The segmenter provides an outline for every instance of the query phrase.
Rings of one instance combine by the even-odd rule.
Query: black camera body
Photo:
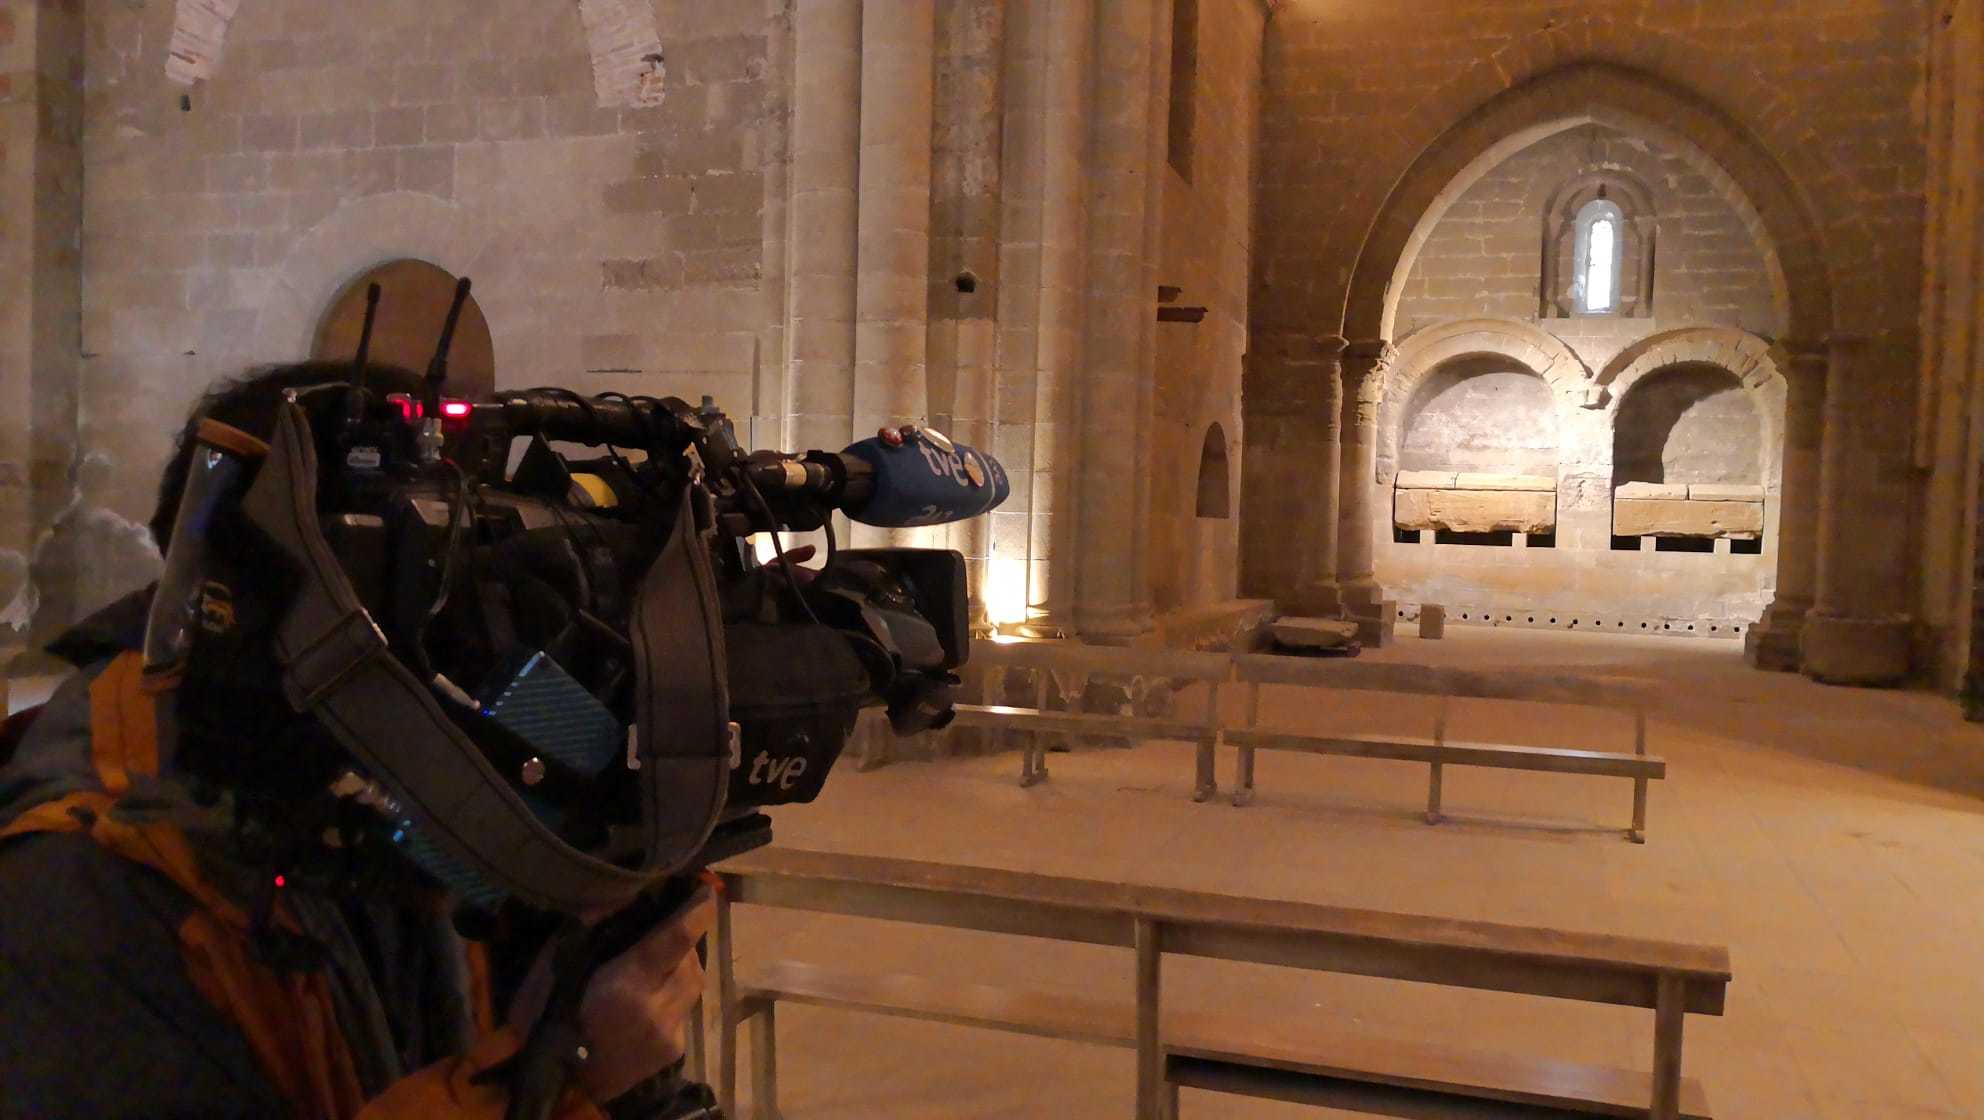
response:
[[[494,402],[441,401],[438,422],[427,405],[404,396],[373,400],[345,422],[320,476],[324,533],[368,611],[403,659],[470,698],[485,717],[517,735],[499,767],[544,764],[548,781],[595,783],[596,820],[562,820],[560,829],[579,833],[623,817],[611,779],[632,716],[630,614],[644,569],[686,509],[673,499],[689,483],[698,537],[710,553],[727,657],[732,767],[725,821],[746,821],[761,807],[814,800],[847,741],[861,707],[884,706],[898,734],[948,724],[956,670],[970,653],[964,562],[955,551],[899,548],[832,551],[821,570],[759,559],[753,535],[817,529],[862,493],[863,464],[846,455],[744,453],[727,418],[708,401],[696,409],[677,399],[591,398],[549,389],[506,394]],[[562,452],[554,444],[598,447],[590,458]]]

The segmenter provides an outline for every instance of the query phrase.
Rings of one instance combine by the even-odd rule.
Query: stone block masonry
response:
[[[657,24],[653,5],[612,0],[553,5],[530,0],[363,0],[330,6],[307,0],[242,0],[225,25],[225,48],[184,109],[165,70],[176,5],[76,5],[87,17],[88,107],[82,130],[81,372],[66,377],[73,447],[54,470],[86,462],[88,489],[68,524],[135,525],[145,517],[176,419],[206,384],[252,364],[309,357],[318,321],[345,281],[391,259],[413,256],[472,279],[493,337],[498,385],[554,383],[696,398],[707,391],[740,418],[753,413],[764,209],[763,127],[779,93],[768,88],[765,6],[742,4],[743,14],[706,10]],[[143,583],[154,560],[120,544],[116,552],[64,543],[57,551],[93,568],[90,592],[60,606],[43,596],[47,627],[96,604],[82,601]],[[7,562],[0,557],[0,613],[8,606]],[[623,339],[601,363],[596,338]],[[0,550],[24,538],[8,525]],[[0,463],[15,462],[0,435]]]

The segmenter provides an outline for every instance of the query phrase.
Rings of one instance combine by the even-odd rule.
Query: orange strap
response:
[[[156,776],[159,767],[156,698],[144,685],[141,656],[127,652],[114,660],[90,687],[92,764],[102,789],[77,792],[32,808],[0,830],[0,839],[41,832],[85,832],[109,851],[164,874],[198,903],[177,931],[189,979],[208,1001],[239,1027],[263,1071],[297,1120],[392,1120],[446,1116],[460,1120],[501,1120],[507,1102],[499,1087],[473,1085],[471,1076],[513,1053],[518,1041],[510,1031],[495,1031],[487,959],[480,945],[470,945],[471,1000],[482,1041],[467,1055],[439,1062],[398,1082],[370,1104],[365,1101],[350,1050],[338,1026],[327,977],[321,973],[278,974],[257,960],[248,935],[249,915],[205,881],[192,846],[178,828],[160,823],[136,824],[114,820],[110,810],[137,777]],[[573,1090],[560,1103],[557,1120],[599,1120],[601,1113]]]

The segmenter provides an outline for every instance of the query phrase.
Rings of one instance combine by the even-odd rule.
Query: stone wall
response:
[[[1293,0],[1276,8],[1268,26],[1248,403],[1247,586],[1285,602],[1326,608],[1359,579],[1372,501],[1352,498],[1369,445],[1383,441],[1344,400],[1409,339],[1400,315],[1411,269],[1435,226],[1482,178],[1528,147],[1595,125],[1675,153],[1729,205],[1762,255],[1770,308],[1724,284],[1702,287],[1701,306],[1768,329],[1745,332],[1796,387],[1785,479],[1797,482],[1790,578],[1770,559],[1733,558],[1745,579],[1679,577],[1674,584],[1689,599],[1768,601],[1777,574],[1793,663],[1827,680],[1888,681],[1905,672],[1912,554],[1909,510],[1915,506],[1906,428],[1876,421],[1905,411],[1918,359],[1925,149],[1921,115],[1925,11],[1908,0],[1836,0],[1814,5],[1676,5],[1653,0],[1571,6],[1540,0],[1492,4],[1349,5]],[[1654,285],[1654,319],[1552,318],[1539,361],[1567,377],[1559,415],[1574,422],[1559,494],[1560,538],[1588,539],[1609,526],[1609,416],[1616,372],[1643,364],[1653,339],[1698,326],[1666,317]],[[1267,513],[1311,528],[1291,545],[1257,526]],[[1603,593],[1605,578],[1587,573],[1551,584]],[[1428,556],[1397,557],[1420,574],[1439,574]],[[1543,261],[1538,225],[1532,249],[1495,255]],[[1650,569],[1704,558],[1663,556]],[[1351,491],[1316,480],[1349,475]],[[1799,635],[1810,612],[1819,640]],[[1531,323],[1544,293],[1530,291]],[[1551,349],[1568,342],[1568,365]]]
[[[1264,14],[1258,0],[1198,0],[1179,9],[1198,16],[1193,48],[1189,181],[1172,158],[1157,172],[1164,177],[1164,240],[1159,282],[1180,289],[1172,305],[1207,308],[1201,322],[1161,322],[1158,329],[1150,517],[1153,549],[1177,561],[1153,568],[1152,593],[1158,610],[1167,611],[1234,598],[1237,588],[1239,520],[1198,517],[1198,477],[1208,432],[1216,422],[1227,442],[1228,465],[1238,465],[1245,434],[1240,414],[1241,365],[1247,349],[1247,308],[1255,138],[1258,125],[1260,44]],[[1239,470],[1228,470],[1229,510],[1238,507]]]
[[[741,419],[753,415],[762,230],[761,150],[767,106],[765,16],[761,5],[696,6],[693,17],[661,21],[668,76],[665,101],[653,107],[601,107],[585,26],[576,7],[516,0],[452,0],[416,5],[370,0],[333,6],[296,0],[253,0],[240,6],[211,79],[187,89],[167,81],[164,52],[174,5],[88,5],[88,100],[84,142],[80,505],[67,516],[76,532],[50,544],[50,579],[72,571],[81,582],[71,600],[44,608],[37,628],[45,630],[148,576],[152,560],[140,530],[175,423],[204,385],[254,363],[305,357],[320,319],[345,282],[383,261],[409,256],[473,278],[493,336],[499,385],[543,384],[715,397]]]
[[[0,667],[27,643],[38,611],[66,609],[85,590],[58,560],[52,532],[59,525],[71,530],[91,520],[79,493],[95,473],[76,449],[76,387],[82,110],[81,79],[83,40],[81,2],[0,3],[0,275],[8,278],[0,291]]]
[[[1614,434],[1614,482],[1757,484],[1763,476],[1766,447],[1763,422],[1739,381],[1727,370],[1703,365],[1670,367],[1638,383],[1631,395],[1620,403]]]
[[[1507,359],[1489,356],[1449,362],[1424,380],[1406,405],[1398,458],[1400,471],[1461,471],[1545,475],[1555,478],[1558,460],[1555,415],[1549,386],[1539,377]]]
[[[1474,182],[1432,228],[1410,270],[1399,300],[1396,329],[1400,336],[1438,321],[1476,317],[1535,318],[1546,255],[1568,257],[1568,242],[1544,245],[1546,209],[1560,187],[1590,172],[1644,186],[1650,194],[1656,235],[1651,246],[1626,245],[1627,254],[1654,253],[1654,287],[1634,309],[1634,319],[1728,324],[1771,338],[1783,333],[1784,318],[1769,281],[1772,251],[1759,242],[1737,209],[1704,171],[1654,140],[1595,124],[1566,130],[1521,150]],[[1591,352],[1586,359],[1601,364],[1611,355]],[[1624,281],[1630,293],[1633,269],[1629,263]]]
[[[1984,551],[1981,547],[1977,394],[1984,389],[1984,290],[1984,67],[1984,0],[1939,0],[1929,6],[1930,32],[1928,100],[1931,165],[1928,195],[1927,275],[1924,290],[1924,363],[1916,414],[1916,467],[1928,477],[1920,535],[1923,559],[1918,653],[1939,687],[1960,687],[1973,719],[1984,711]]]

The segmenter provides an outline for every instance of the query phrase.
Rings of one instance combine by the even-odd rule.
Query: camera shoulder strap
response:
[[[398,794],[412,824],[475,874],[531,906],[568,912],[622,906],[669,868],[630,871],[567,845],[532,812],[467,735],[445,715],[431,691],[400,662],[363,606],[321,530],[317,514],[317,460],[307,417],[297,403],[282,407],[269,454],[242,504],[245,515],[295,565],[299,589],[275,633],[275,651],[290,704],[313,715],[372,775]]]

